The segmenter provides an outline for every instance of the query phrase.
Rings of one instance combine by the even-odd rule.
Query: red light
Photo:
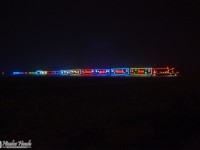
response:
[[[91,74],[92,72],[93,71],[88,69],[86,70],[81,71],[85,74]]]
[[[92,75],[94,73],[94,69],[82,69],[82,75]]]
[[[124,74],[125,73],[124,70],[116,70],[115,73],[120,74]]]
[[[92,72],[89,70],[87,70],[83,73],[90,74]]]
[[[100,73],[101,74],[105,74],[107,72],[104,70],[100,70],[99,74]]]
[[[138,69],[138,73],[144,73],[144,70],[142,69]]]

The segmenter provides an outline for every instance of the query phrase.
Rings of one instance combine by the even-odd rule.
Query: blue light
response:
[[[13,72],[13,75],[24,75],[26,73],[22,72]]]
[[[37,72],[36,70],[36,75],[41,75],[41,72],[43,71],[39,70]]]
[[[37,70],[36,73],[36,75],[47,75],[47,71]]]
[[[60,74],[63,75],[70,75],[70,70],[60,70]]]

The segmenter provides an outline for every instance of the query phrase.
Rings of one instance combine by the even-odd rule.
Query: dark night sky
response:
[[[0,2],[0,70],[19,70],[56,69],[93,67],[132,67],[147,66],[151,67],[168,66],[173,66],[177,67],[181,70],[188,70],[195,71],[195,67],[199,67],[199,58],[198,54],[200,35],[199,37],[200,17],[200,6],[198,0],[184,0],[180,1],[172,0],[143,1],[143,0],[122,1],[118,0],[90,1],[85,0],[79,1],[72,0],[63,2],[19,1],[11,1],[5,0]]]

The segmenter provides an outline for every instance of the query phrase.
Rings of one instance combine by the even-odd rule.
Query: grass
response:
[[[27,141],[31,139],[33,144],[32,147],[39,149],[66,149],[70,150],[87,149],[87,150],[118,149],[128,150],[159,149],[165,150],[172,149],[189,149],[187,150],[199,149],[200,133],[199,123],[200,117],[200,95],[199,80],[182,78],[86,78],[69,78],[21,77],[16,77],[12,78],[0,78],[0,117],[1,119],[0,140],[16,141],[21,140]]]

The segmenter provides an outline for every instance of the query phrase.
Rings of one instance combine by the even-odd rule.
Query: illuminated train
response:
[[[167,77],[174,77],[179,75],[179,71],[178,71],[173,68],[165,67],[167,68],[120,68],[102,69],[70,69],[64,70],[50,71],[38,70],[35,72],[13,72],[12,75],[25,75],[44,76],[110,76],[115,77],[119,76],[130,77],[162,77],[160,76]]]

